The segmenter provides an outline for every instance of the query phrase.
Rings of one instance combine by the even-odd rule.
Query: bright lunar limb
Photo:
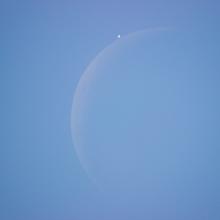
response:
[[[117,38],[121,38],[121,37],[120,33],[117,37]]]
[[[133,33],[115,41],[98,54],[88,67],[81,79],[76,90],[73,104],[72,117],[72,133],[75,147],[80,160],[85,169],[88,173],[110,198],[120,202],[125,208],[120,208],[115,211],[118,216],[140,216],[134,219],[177,220],[220,220],[219,206],[220,202],[220,100],[220,63],[217,58],[220,50],[218,39],[211,35],[215,43],[207,41],[208,31],[197,32],[160,30],[144,31]],[[125,217],[119,219],[131,219]]]

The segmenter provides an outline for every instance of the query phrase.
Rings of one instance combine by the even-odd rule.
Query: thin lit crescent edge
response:
[[[72,106],[71,111],[71,134],[75,150],[80,163],[89,178],[98,188],[98,189],[102,190],[102,187],[95,178],[95,177],[91,175],[86,165],[86,163],[84,159],[83,160],[83,155],[79,148],[76,146],[80,145],[76,139],[77,135],[73,135],[77,133],[76,128],[76,124],[75,115],[77,115],[77,111],[80,111],[82,103],[78,100],[79,94],[82,95],[84,90],[86,90],[87,85],[93,80],[93,73],[98,62],[108,50],[111,50],[112,46],[121,42],[121,40],[131,38],[137,35],[150,33],[155,32],[160,32],[173,30],[173,28],[167,27],[155,27],[153,28],[149,28],[141,30],[124,35],[120,35],[120,40],[116,39],[97,54],[87,67],[85,71],[83,73],[76,87],[74,94]]]

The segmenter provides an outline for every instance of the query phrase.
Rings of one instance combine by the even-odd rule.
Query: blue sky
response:
[[[90,219],[82,213],[86,205],[83,201],[95,196],[95,188],[80,165],[72,141],[70,127],[70,117],[74,91],[81,76],[86,67],[96,54],[115,39],[119,33],[123,35],[134,31],[151,27],[171,27],[195,31],[204,30],[209,33],[207,40],[216,44],[220,29],[220,3],[216,0],[188,0],[184,1],[172,0],[118,1],[114,0],[110,1],[59,0],[19,1],[12,0],[6,1],[0,0],[1,49],[0,53],[1,61],[1,67],[3,124],[1,131],[3,135],[1,146],[3,169],[1,180],[1,204],[0,213],[1,219],[7,220],[46,219],[60,220],[79,219]]]

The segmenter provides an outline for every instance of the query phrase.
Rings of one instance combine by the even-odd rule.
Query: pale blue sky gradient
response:
[[[191,30],[195,33],[202,30],[207,33],[207,40],[214,49],[217,44],[219,49],[220,17],[219,13],[220,3],[216,0],[154,0],[120,1],[116,0],[106,1],[96,0],[92,1],[78,0],[41,0],[37,1],[31,0],[0,0],[0,44],[2,105],[1,148],[1,164],[2,170],[0,178],[0,219],[9,220],[92,220],[91,215],[95,216],[94,220],[105,219],[101,216],[109,212],[99,212],[99,209],[106,209],[105,205],[101,206],[103,199],[101,194],[97,195],[95,187],[81,167],[73,146],[70,128],[70,117],[74,91],[79,80],[86,67],[96,55],[100,51],[115,39],[119,33],[123,35],[134,31],[151,27],[171,27],[182,29]],[[216,54],[213,59],[219,60],[219,50],[216,50]]]

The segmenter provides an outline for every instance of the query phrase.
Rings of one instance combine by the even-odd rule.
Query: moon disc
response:
[[[134,196],[139,207],[145,207],[146,219],[189,219],[220,219],[220,213],[218,208],[220,199],[220,132],[220,72],[219,64],[214,58],[217,54],[218,49],[206,40],[204,33],[188,33],[181,31],[156,29],[148,31],[142,31],[123,36],[101,51],[90,64],[81,78],[75,93],[72,112],[72,133],[75,147],[80,160],[86,171],[105,192],[125,199],[132,203]]]

